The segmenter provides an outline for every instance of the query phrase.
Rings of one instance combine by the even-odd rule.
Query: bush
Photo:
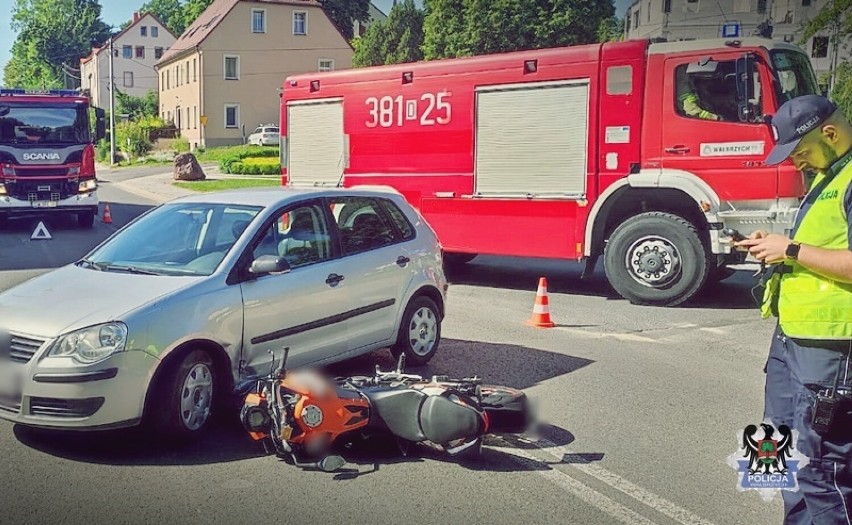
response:
[[[97,142],[96,147],[96,160],[101,163],[105,163],[109,161],[110,143],[106,139],[102,139]]]
[[[172,147],[175,153],[185,153],[190,151],[190,148],[188,139],[184,137],[178,137],[173,143]]]

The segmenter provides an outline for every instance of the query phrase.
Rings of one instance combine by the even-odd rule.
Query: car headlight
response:
[[[113,354],[124,350],[127,338],[127,327],[122,323],[109,323],[90,327],[63,335],[53,344],[49,355],[56,357],[70,357],[79,363],[90,364],[103,360]]]
[[[85,180],[80,182],[78,192],[82,193],[87,192],[93,191],[97,189],[97,181],[94,179]]]

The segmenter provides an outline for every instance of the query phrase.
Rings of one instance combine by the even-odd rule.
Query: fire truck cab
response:
[[[285,80],[281,96],[282,183],[293,185],[390,185],[417,207],[438,234],[448,263],[459,263],[486,254],[586,260],[588,274],[602,255],[607,278],[618,293],[636,304],[676,305],[694,296],[705,284],[730,276],[727,265],[743,259],[720,232],[728,226],[746,235],[759,228],[782,233],[790,228],[805,188],[803,177],[790,163],[768,167],[764,161],[774,142],[769,119],[786,99],[819,91],[808,57],[796,46],[763,38],[653,43],[642,40],[538,50],[292,76]]]
[[[89,98],[74,90],[33,91],[20,89],[0,89],[0,220],[15,215],[41,215],[45,213],[70,213],[75,215],[81,227],[92,228],[98,210],[97,183],[95,168],[95,155],[93,142],[105,136],[104,110],[96,108],[94,137],[90,125]]]

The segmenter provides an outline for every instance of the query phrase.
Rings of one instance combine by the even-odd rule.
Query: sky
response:
[[[106,23],[117,28],[132,18],[132,13],[145,3],[145,0],[99,0],[102,7],[102,19]],[[16,36],[9,26],[11,17],[7,17],[5,22],[0,22],[0,82],[2,82],[2,73],[10,57],[10,50],[15,40]],[[632,0],[615,0],[616,12],[619,17],[623,17]],[[393,0],[373,0],[374,5],[387,14],[390,10]],[[16,0],[0,0],[0,13],[11,13]]]

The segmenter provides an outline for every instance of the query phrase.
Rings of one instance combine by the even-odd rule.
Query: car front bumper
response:
[[[0,419],[28,426],[74,429],[96,429],[132,426],[141,422],[147,387],[158,360],[145,352],[135,350],[117,353],[101,362],[88,366],[74,366],[69,358],[39,358],[38,354],[27,363],[3,361],[6,377],[19,377],[20,388],[5,388],[0,398]]]

